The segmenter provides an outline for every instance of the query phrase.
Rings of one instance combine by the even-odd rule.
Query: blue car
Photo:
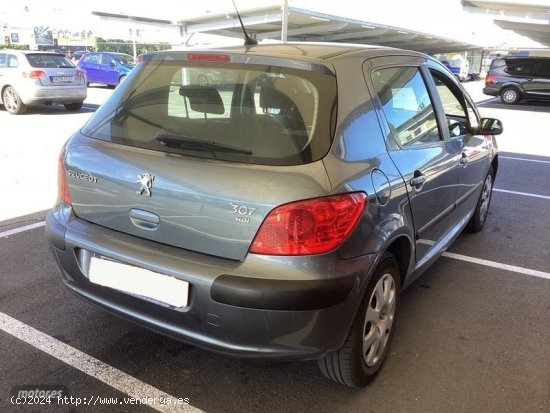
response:
[[[105,84],[111,86],[115,86],[121,83],[135,65],[135,61],[133,56],[121,53],[103,52],[86,53],[80,60],[78,64],[79,68],[85,73],[87,80],[87,84],[94,83]]]

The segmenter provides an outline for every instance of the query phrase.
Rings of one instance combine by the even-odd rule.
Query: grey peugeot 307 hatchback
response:
[[[318,359],[323,374],[350,387],[365,385],[378,373],[388,352],[399,307],[400,292],[441,255],[462,230],[481,231],[487,218],[498,161],[495,137],[503,128],[497,119],[481,118],[470,97],[442,64],[423,54],[395,49],[352,45],[297,43],[253,46],[203,51],[173,51],[145,54],[130,75],[80,131],[71,136],[59,158],[59,202],[47,216],[47,235],[67,287],[83,299],[146,327],[206,349],[237,356],[277,359]],[[196,83],[196,70],[221,79],[214,85]]]

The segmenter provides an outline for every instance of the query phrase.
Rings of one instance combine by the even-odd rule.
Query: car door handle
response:
[[[463,151],[459,162],[459,164],[464,166],[468,164],[470,159],[469,160],[469,156],[464,152]]]
[[[426,176],[420,172],[421,171],[416,170],[413,177],[409,181],[411,186],[412,186],[416,189],[420,189],[424,183],[426,179]]]

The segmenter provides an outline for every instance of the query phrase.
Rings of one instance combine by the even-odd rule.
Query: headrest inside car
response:
[[[189,99],[190,105],[193,111],[211,114],[223,114],[225,110],[220,94],[216,89],[212,87],[193,85],[180,86],[179,93],[180,95]]]

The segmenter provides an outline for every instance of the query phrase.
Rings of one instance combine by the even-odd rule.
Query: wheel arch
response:
[[[383,252],[389,252],[394,256],[397,262],[401,283],[402,287],[409,272],[409,269],[414,267],[413,263],[414,259],[414,249],[412,241],[407,235],[402,234],[397,236],[387,243]]]
[[[491,162],[491,165],[493,169],[494,175],[496,176],[498,169],[499,162],[498,158],[498,154],[496,154],[493,158]]]
[[[523,96],[525,92],[521,84],[516,82],[509,81],[502,84],[499,91],[499,96],[501,93],[503,89],[512,87],[518,89],[522,97],[524,97]]]

